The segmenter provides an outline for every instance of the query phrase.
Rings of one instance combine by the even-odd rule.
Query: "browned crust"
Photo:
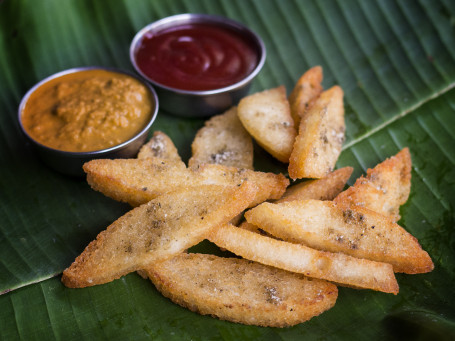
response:
[[[344,254],[319,251],[300,244],[294,244],[274,239],[243,229],[229,225],[225,225],[213,230],[209,236],[209,240],[221,247],[226,249],[244,258],[267,265],[277,267],[289,271],[303,274],[310,277],[328,280],[343,285],[397,294],[399,289],[393,270],[392,265],[368,260],[355,258]]]
[[[142,159],[95,159],[84,164],[83,168],[87,175],[87,183],[94,189],[115,200],[129,203],[133,207],[138,206],[151,200],[162,194],[184,187],[189,181],[185,181],[191,177],[190,173],[182,162],[150,157]]]
[[[321,66],[314,66],[305,72],[298,80],[289,96],[289,100],[291,111],[291,115],[294,121],[295,126],[298,128],[301,118],[315,100],[323,91],[322,83],[323,77],[323,70]]]
[[[149,202],[130,211],[118,219],[98,235],[76,259],[63,273],[62,282],[69,287],[83,287],[106,283],[122,276],[130,272],[142,269],[144,265],[154,261],[164,260],[181,252],[205,239],[210,231],[217,226],[228,222],[246,208],[254,198],[257,190],[255,186],[245,181],[241,186],[202,186],[197,189],[187,189],[163,195]]]
[[[253,204],[257,204],[268,199],[277,199],[282,196],[290,181],[281,174],[259,172],[251,170],[212,164],[205,164],[195,169],[188,169],[178,161],[167,160],[156,158],[149,158],[145,159],[119,159],[111,160],[105,159],[93,160],[85,164],[83,168],[87,175],[87,180],[92,188],[115,200],[126,202],[133,206],[138,206],[163,194],[186,188],[196,188],[203,185],[213,184],[230,186],[240,184],[247,180],[253,183],[260,189],[257,193],[257,197]]]
[[[303,200],[277,204],[264,203],[246,212],[246,220],[278,238],[292,242],[301,243],[317,249],[333,252],[341,252],[354,257],[369,259],[374,261],[392,264],[395,272],[402,272],[410,274],[423,273],[433,270],[434,266],[430,257],[422,248],[415,237],[410,234],[403,228],[382,215],[362,207],[337,205],[330,201]]]
[[[240,169],[233,167],[229,167],[221,165],[211,164],[204,164],[194,170],[195,175],[200,175],[202,183],[206,184],[214,183],[221,184],[225,183],[230,184],[236,184],[248,181],[255,184],[259,189],[257,196],[251,206],[251,207],[270,199],[277,199],[281,197],[289,184],[289,180],[282,174],[278,174],[255,171],[247,169]]]
[[[400,219],[399,209],[401,205],[405,203],[409,197],[411,186],[411,173],[412,165],[410,152],[407,146],[398,153],[375,166],[373,169],[368,169],[366,177],[362,176],[356,180],[355,184],[339,194],[334,200],[334,202],[365,207],[389,217],[395,222]]]
[[[301,120],[298,131],[298,135],[295,139],[289,161],[288,171],[289,175],[292,179],[310,178],[320,178],[325,176],[334,169],[337,160],[341,151],[342,144],[345,136],[344,108],[343,99],[344,93],[340,86],[334,86],[325,91],[317,98],[312,106],[306,111]]]
[[[289,272],[242,259],[232,258],[221,258],[213,255],[193,254],[181,254],[171,259],[148,267],[146,271],[154,284],[162,294],[178,304],[200,314],[214,316],[220,319],[238,323],[268,327],[289,327],[308,320],[331,308],[336,302],[338,290],[334,284],[320,280],[307,278],[302,275]]]

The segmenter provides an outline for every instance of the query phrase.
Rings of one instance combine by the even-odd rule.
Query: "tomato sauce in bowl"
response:
[[[200,23],[193,23],[170,28],[157,32],[149,32],[145,34],[136,52],[136,61],[140,70],[151,79],[163,85],[184,90],[211,90],[225,87],[240,81],[252,72],[258,64],[259,58],[258,54],[246,37],[231,29],[219,25]]]
[[[205,14],[187,13],[163,18],[148,25],[137,32],[130,45],[130,59],[135,71],[152,84],[160,100],[160,108],[167,112],[178,116],[191,117],[205,117],[219,114],[238,103],[248,92],[251,83],[263,67],[266,57],[265,45],[259,36],[243,24],[225,17]]]

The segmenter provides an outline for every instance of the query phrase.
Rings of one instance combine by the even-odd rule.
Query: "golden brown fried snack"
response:
[[[399,210],[400,206],[406,202],[409,196],[411,187],[411,169],[412,165],[410,153],[408,148],[403,148],[399,153],[380,163],[372,169],[368,169],[366,177],[361,177],[357,179],[354,185],[339,194],[334,200],[337,203],[342,203],[346,205],[352,205],[364,207],[382,214],[389,217],[395,222],[400,219]]]
[[[308,180],[288,187],[283,196],[275,203],[287,202],[287,201],[311,199],[322,200],[333,200],[343,189],[353,171],[353,167],[345,167],[334,171],[322,178],[313,180]]]
[[[192,144],[192,156],[188,162],[188,167],[193,168],[205,163],[216,164],[240,168],[253,169],[253,144],[251,135],[244,128],[237,115],[237,108],[233,107],[221,115],[214,116],[205,122],[205,125],[198,131]]]
[[[368,289],[397,294],[399,289],[393,270],[392,265],[353,257],[340,253],[334,253],[316,250],[300,244],[295,244],[270,238],[247,230],[230,225],[224,225],[212,230],[208,239],[217,245],[232,252],[241,257],[267,265],[272,266],[289,271],[303,274],[309,277],[318,278],[334,282],[346,286]]]
[[[62,282],[68,287],[83,287],[106,283],[137,270],[143,269],[153,262],[170,258],[205,239],[210,230],[228,222],[247,207],[255,197],[257,187],[246,182],[240,186],[202,186],[197,189],[186,189],[163,195],[145,204],[130,211],[110,225],[106,230],[102,231],[63,273]]]
[[[368,259],[392,264],[395,272],[402,272],[410,274],[430,272],[434,267],[430,257],[421,247],[416,238],[401,227],[382,215],[365,208],[353,206],[349,207],[337,205],[331,201],[302,200],[278,204],[264,203],[246,212],[245,216],[246,220],[271,234],[286,241],[301,243],[314,248],[334,252],[341,252],[355,257]]]
[[[344,167],[328,174],[326,177],[314,180],[308,180],[288,187],[282,197],[274,202],[277,203],[286,202],[296,200],[316,199],[317,200],[332,200],[342,190],[353,171],[353,167]],[[268,235],[268,233],[262,230],[254,224],[244,221],[239,227],[255,232]]]
[[[276,199],[282,196],[289,182],[282,174],[265,173],[213,164],[206,164],[193,170],[187,169],[181,162],[154,158],[146,159],[117,159],[113,160],[103,159],[93,160],[85,164],[83,168],[87,175],[87,180],[91,187],[107,196],[119,201],[127,202],[133,206],[137,206],[155,198],[161,194],[170,192],[180,188],[197,187],[204,185],[237,185],[247,180],[255,184],[259,189],[253,205],[269,199]]]
[[[162,294],[178,304],[203,315],[211,315],[231,322],[268,327],[284,327],[296,325],[316,316],[329,309],[335,304],[338,293],[337,288],[334,284],[321,280],[309,279],[302,275],[289,272],[242,259],[232,258],[221,258],[216,256],[203,254],[181,254],[173,258],[150,266],[146,270],[153,283]]]
[[[288,162],[296,135],[296,129],[290,113],[290,106],[286,96],[286,90],[283,86],[250,95],[241,99],[238,105],[238,116],[244,127],[249,132],[259,145],[263,147],[267,152],[282,162]]]
[[[182,161],[178,153],[178,151],[171,139],[164,133],[160,131],[155,131],[151,139],[147,143],[143,145],[139,151],[138,156],[139,159],[154,157],[162,159],[177,161]]]
[[[181,188],[190,187],[192,174],[181,161],[166,160],[153,157],[152,158],[136,159],[117,159],[113,160],[105,159],[98,159],[90,161],[84,164],[83,168],[87,175],[87,181],[92,188],[115,200],[119,201],[126,202],[133,206],[138,206],[151,200],[162,194],[170,192]]]
[[[201,177],[202,183],[207,184],[215,183],[216,184],[237,184],[245,181],[249,181],[256,185],[259,189],[257,196],[252,205],[253,206],[263,202],[269,199],[277,199],[281,197],[289,184],[289,180],[284,175],[280,174],[268,173],[238,168],[212,164],[205,164],[194,170],[197,175]]]
[[[339,86],[335,86],[325,91],[319,96],[311,107],[306,111],[301,120],[298,132],[289,161],[288,173],[292,179],[303,178],[320,178],[325,176],[333,170],[340,153],[344,139],[345,128],[344,115],[343,92]]]
[[[295,85],[289,97],[289,101],[291,110],[291,115],[294,121],[295,126],[298,127],[302,116],[303,116],[306,111],[313,103],[323,90],[322,84],[323,74],[322,67],[318,66],[315,66],[304,73],[299,79]]]

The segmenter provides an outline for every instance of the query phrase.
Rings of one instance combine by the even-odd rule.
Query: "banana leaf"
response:
[[[59,0],[5,0],[0,3],[0,294],[0,340],[98,339],[211,340],[455,340],[455,193],[455,3],[450,0],[324,0],[320,1],[276,0]],[[108,66],[133,71],[128,54],[129,44],[135,33],[146,24],[166,16],[187,12],[223,15],[244,23],[262,36],[267,48],[267,62],[249,91],[254,92],[284,84],[289,92],[299,76],[312,65],[323,66],[325,89],[338,83],[345,92],[347,139],[336,167],[353,166],[355,170],[349,184],[369,169],[406,146],[410,148],[413,162],[411,196],[402,208],[400,224],[416,237],[435,262],[434,272],[420,275],[396,274],[401,293],[395,295],[339,287],[339,298],[334,308],[307,322],[290,328],[268,328],[240,325],[193,313],[172,303],[157,292],[150,282],[133,273],[108,284],[82,289],[68,289],[60,283],[60,274],[98,233],[131,208],[91,190],[84,179],[71,178],[56,172],[44,165],[21,133],[17,119],[17,108],[24,93],[42,78],[68,68],[90,65]],[[204,120],[178,118],[161,110],[152,130],[162,130],[172,138],[184,160],[189,158],[191,141]],[[254,160],[259,170],[285,172],[286,168],[257,147]],[[197,248],[210,253],[215,246],[203,241]]]

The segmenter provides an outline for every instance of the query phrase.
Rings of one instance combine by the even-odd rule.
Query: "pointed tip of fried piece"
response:
[[[296,129],[291,115],[289,102],[286,96],[286,90],[283,85],[275,88],[266,90],[252,94],[241,99],[238,105],[238,116],[244,127],[261,147],[281,162],[288,162],[296,134]]]
[[[87,181],[91,188],[102,193],[106,196],[118,201],[128,203],[134,207],[138,206],[151,200],[164,193],[184,187],[188,185],[185,181],[190,175],[189,171],[182,161],[169,160],[151,157],[140,159],[97,159],[89,161],[83,165],[83,169],[87,175]]]
[[[295,126],[298,127],[301,119],[305,112],[313,103],[323,90],[322,84],[323,76],[323,70],[321,66],[314,66],[305,72],[298,80],[289,96],[289,100],[291,111],[291,115],[294,121]]]
[[[353,167],[343,167],[332,172],[322,178],[313,180],[307,180],[303,182],[289,186],[281,198],[276,201],[277,203],[295,200],[315,199],[320,200],[332,200],[342,191],[353,171]]]
[[[137,157],[140,159],[152,157],[169,160],[178,161],[182,161],[177,149],[173,142],[168,135],[163,132],[159,131],[155,131],[151,139],[145,144],[140,149]]]
[[[306,111],[301,120],[298,131],[298,135],[295,139],[289,161],[288,171],[289,175],[292,179],[310,178],[320,178],[325,176],[333,170],[340,154],[345,135],[344,107],[343,98],[344,94],[342,88],[336,85],[321,93],[321,94],[315,101],[313,105]]]
[[[346,205],[352,205],[364,207],[387,216],[395,222],[399,220],[400,216],[399,212],[400,206],[406,202],[409,196],[411,188],[411,175],[412,163],[409,149],[406,147],[395,155],[378,164],[373,168],[367,170],[367,174],[357,179],[353,186],[342,192],[333,200],[337,203],[342,203]]]

